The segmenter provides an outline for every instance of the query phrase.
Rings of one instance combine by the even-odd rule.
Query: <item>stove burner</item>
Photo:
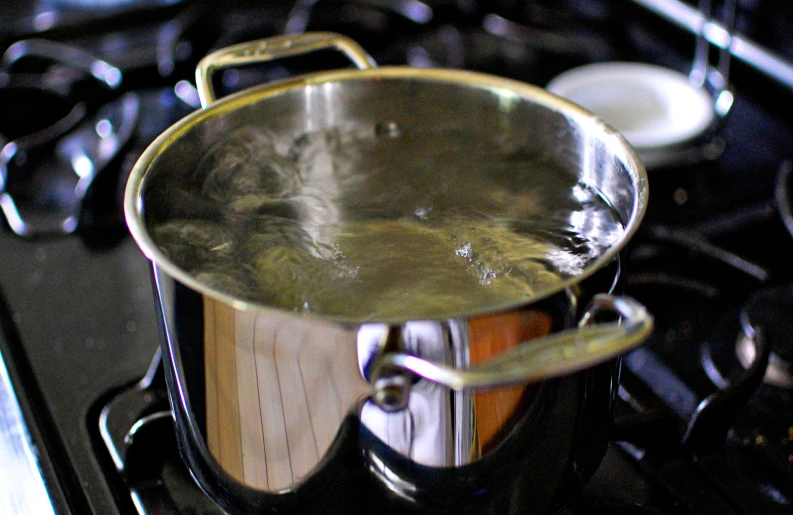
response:
[[[752,295],[748,300],[740,314],[741,332],[737,340],[735,351],[739,361],[744,368],[748,368],[754,360],[756,352],[755,338],[760,330],[772,349],[763,382],[784,389],[793,389],[793,284],[761,290]]]
[[[769,355],[768,364],[759,383],[764,385],[756,392],[770,406],[788,406],[793,393],[793,339],[789,337],[793,330],[793,283],[760,288],[749,295],[739,308],[729,310],[707,340],[699,349],[700,363],[709,381],[721,390],[727,389],[754,366],[759,347],[766,349]]]
[[[135,93],[127,93],[119,98],[115,91],[123,79],[119,69],[79,48],[45,40],[23,40],[11,45],[2,56],[2,74],[6,79],[0,90],[6,99],[20,98],[7,95],[9,88],[19,90],[16,79],[20,77],[41,77],[42,85],[29,84],[28,89],[50,91],[26,96],[27,104],[13,108],[27,115],[42,110],[36,99],[54,95],[62,106],[60,111],[69,111],[65,116],[59,114],[35,128],[29,124],[23,129],[5,126],[0,137],[0,207],[13,233],[26,237],[52,233],[72,233],[77,227],[83,200],[97,175],[114,159],[131,138],[138,119],[139,103]],[[44,62],[46,71],[20,73],[15,66],[23,60],[35,70]]]
[[[127,93],[122,97],[103,106],[94,116],[77,123],[84,113],[82,109],[62,120],[69,122],[66,131],[55,130],[57,124],[37,133],[5,143],[0,154],[0,206],[11,229],[18,235],[28,237],[44,234],[73,232],[77,227],[83,200],[92,182],[128,142],[137,123],[140,102],[134,93]]]

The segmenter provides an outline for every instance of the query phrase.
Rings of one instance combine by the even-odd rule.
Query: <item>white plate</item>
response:
[[[547,87],[550,92],[567,99],[589,110],[623,134],[637,151],[660,149],[677,145],[693,139],[703,133],[713,121],[714,115],[711,98],[703,89],[693,86],[685,74],[666,68],[642,63],[610,62],[587,65],[565,72],[551,81]]]

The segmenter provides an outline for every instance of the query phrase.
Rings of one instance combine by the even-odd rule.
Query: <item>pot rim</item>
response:
[[[489,305],[463,313],[452,313],[448,316],[429,318],[427,320],[443,320],[453,318],[466,318],[514,310],[550,297],[579,283],[593,274],[615,258],[637,231],[644,216],[649,198],[648,179],[645,168],[637,153],[621,134],[592,113],[577,105],[534,85],[485,73],[453,69],[417,68],[401,66],[360,69],[348,69],[317,72],[276,81],[239,91],[185,117],[167,129],[154,140],[139,157],[130,174],[124,194],[124,214],[129,231],[143,253],[150,261],[174,279],[196,291],[243,311],[254,310],[355,326],[367,323],[395,324],[415,320],[408,318],[361,319],[329,314],[298,312],[237,298],[197,281],[192,275],[178,266],[161,251],[149,235],[144,219],[143,195],[149,178],[149,171],[157,159],[170,145],[196,126],[211,118],[290,91],[327,83],[365,80],[402,79],[426,81],[489,90],[504,97],[527,99],[575,120],[581,126],[588,126],[601,135],[605,145],[627,165],[632,181],[631,186],[636,192],[630,214],[620,240],[588,265],[580,274],[565,279],[527,298]]]

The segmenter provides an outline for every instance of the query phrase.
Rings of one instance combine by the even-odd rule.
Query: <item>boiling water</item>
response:
[[[349,128],[304,134],[294,139],[281,138],[261,129],[245,128],[231,133],[204,155],[193,175],[202,179],[172,198],[183,205],[149,227],[154,240],[173,261],[203,283],[237,297],[280,308],[362,320],[448,317],[528,299],[563,279],[578,274],[622,237],[623,227],[614,212],[594,190],[578,182],[576,176],[557,167],[525,141],[464,130],[404,130],[389,122],[367,129]]]

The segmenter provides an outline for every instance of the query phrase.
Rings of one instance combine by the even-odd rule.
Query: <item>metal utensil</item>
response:
[[[713,99],[713,105],[714,113],[720,118],[724,118],[729,112],[734,102],[734,96],[729,87],[729,73],[731,54],[732,34],[734,30],[736,14],[736,0],[726,0],[723,5],[719,24],[711,18],[711,0],[700,0],[698,8],[702,16],[700,26],[697,31],[695,52],[689,77],[693,85],[706,89]],[[715,67],[710,65],[710,46],[713,42],[719,49],[719,56]]]

